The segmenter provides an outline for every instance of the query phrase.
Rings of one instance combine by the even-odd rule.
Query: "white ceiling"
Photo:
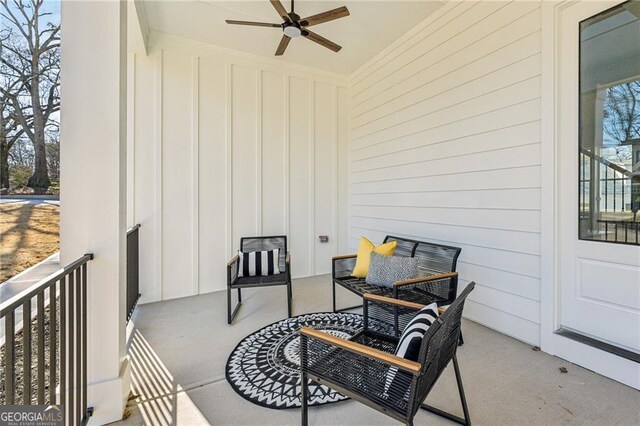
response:
[[[240,26],[226,24],[225,19],[281,23],[281,19],[268,0],[252,1],[220,1],[212,0],[190,1],[141,1],[150,30],[172,34],[224,47],[275,58],[279,60],[310,66],[317,69],[348,75],[439,8],[445,2],[432,0],[410,1],[391,0],[383,1],[337,1],[299,0],[295,1],[295,10],[302,18],[342,6],[348,6],[350,16],[310,28],[315,32],[342,46],[342,51],[335,53],[311,41],[301,38],[293,39],[282,57],[275,57],[274,53],[282,36],[282,30],[278,28]],[[282,0],[284,7],[290,11],[290,1]]]

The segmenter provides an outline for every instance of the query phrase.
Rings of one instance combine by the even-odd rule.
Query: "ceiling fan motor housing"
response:
[[[303,34],[300,25],[296,22],[288,22],[283,24],[283,30],[285,35],[291,38],[297,37]]]

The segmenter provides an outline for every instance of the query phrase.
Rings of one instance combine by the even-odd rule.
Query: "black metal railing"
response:
[[[612,242],[621,242],[635,244],[640,244],[640,222],[608,220],[597,220],[604,228],[604,240],[608,242],[610,237]]]
[[[614,242],[640,245],[640,225],[638,214],[640,206],[640,175],[597,155],[586,149],[580,149],[580,177],[579,181],[580,195],[580,214],[581,220],[585,225],[580,227],[590,231],[588,235],[582,234],[588,239],[595,239]]]
[[[0,305],[0,322],[4,322],[4,342],[0,351],[1,366],[0,373],[0,405],[14,405],[53,404],[62,406],[65,417],[65,425],[86,424],[93,410],[87,407],[87,263],[93,258],[93,254],[87,254]]]
[[[140,224],[135,225],[127,231],[127,271],[126,292],[127,296],[126,315],[126,321],[129,321],[134,311],[140,296],[139,289],[139,232]]]

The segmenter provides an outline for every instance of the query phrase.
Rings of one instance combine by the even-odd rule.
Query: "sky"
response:
[[[41,26],[45,27],[49,21],[50,22],[56,24],[60,24],[60,0],[45,0],[41,9],[41,12],[46,13],[50,13],[42,23],[41,21]],[[13,11],[16,16],[20,16],[15,4],[15,0],[8,0],[9,8]],[[30,0],[16,0],[28,4],[30,4]],[[2,27],[6,27],[7,23],[2,19]]]
[[[47,17],[49,21],[56,24],[60,24],[60,0],[45,0],[43,7],[43,10],[47,13],[51,13],[51,15]]]

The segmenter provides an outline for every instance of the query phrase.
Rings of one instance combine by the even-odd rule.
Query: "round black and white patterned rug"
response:
[[[344,313],[312,313],[282,320],[266,327],[244,338],[231,353],[226,365],[226,378],[236,392],[246,399],[256,404],[276,409],[301,407],[299,363],[299,328],[305,326],[320,330],[342,338],[350,338],[362,329],[363,318],[360,314]],[[313,383],[309,388],[309,405],[320,405],[349,399],[347,397],[325,386]]]

